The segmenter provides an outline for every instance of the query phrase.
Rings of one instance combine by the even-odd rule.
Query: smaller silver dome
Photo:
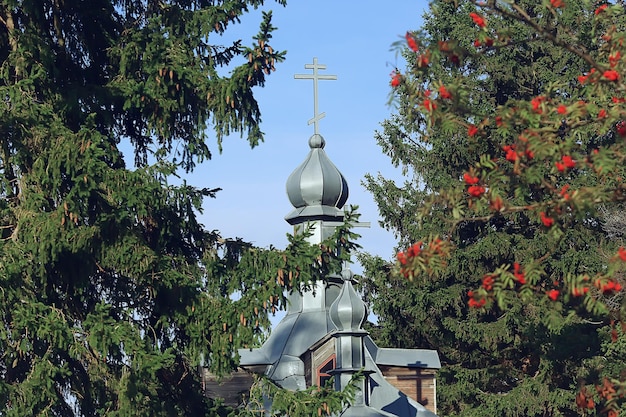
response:
[[[293,172],[289,177],[286,184],[287,195],[295,209],[285,218],[291,225],[314,219],[327,219],[340,220],[344,217],[341,209],[347,201],[348,195],[348,187],[347,182],[341,173],[324,152],[325,140],[320,134],[313,134],[309,140],[310,151],[303,163],[297,168]]]
[[[366,319],[367,311],[365,304],[355,290],[352,284],[353,273],[348,269],[342,270],[343,285],[342,290],[330,309],[330,316],[333,323],[339,332],[346,331],[358,332],[362,330],[362,326]]]

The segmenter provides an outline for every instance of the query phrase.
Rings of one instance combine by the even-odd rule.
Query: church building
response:
[[[351,405],[340,415],[345,416],[361,416],[436,417],[436,372],[441,366],[437,352],[432,350],[384,348],[378,347],[363,328],[367,315],[366,305],[353,287],[354,277],[348,267],[325,282],[318,282],[312,290],[290,294],[287,313],[260,348],[240,350],[240,372],[220,384],[204,378],[208,395],[222,395],[227,402],[236,403],[237,399],[229,385],[240,390],[246,372],[264,374],[281,387],[292,390],[302,390],[314,385],[320,386],[333,376],[336,390],[343,389],[355,373],[361,371],[366,376],[361,379],[359,392]],[[314,125],[314,133],[308,141],[310,150],[304,161],[289,177],[286,184],[288,198],[294,208],[286,217],[287,222],[294,226],[296,234],[305,227],[311,227],[313,232],[309,239],[310,244],[319,244],[334,233],[335,228],[343,223],[344,217],[343,207],[348,197],[348,183],[324,151],[325,141],[319,132],[319,121],[325,114],[318,112],[318,80],[333,80],[335,76],[318,74],[326,68],[314,59],[313,64],[307,64],[304,68],[313,70],[313,74],[296,75],[296,79],[312,79],[314,84],[314,117],[308,123]]]

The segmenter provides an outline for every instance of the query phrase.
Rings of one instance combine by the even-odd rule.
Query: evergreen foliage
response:
[[[597,39],[609,24],[592,25],[596,5],[589,1],[566,0],[566,6],[557,8],[555,2],[519,0],[514,2],[433,1],[422,30],[407,33],[408,48],[401,43],[407,71],[397,70],[392,79],[397,112],[384,123],[376,139],[395,166],[402,167],[406,180],[399,185],[388,179],[369,175],[365,184],[377,200],[383,226],[395,233],[403,251],[396,267],[380,259],[363,255],[368,278],[365,286],[380,326],[373,331],[381,345],[412,348],[420,347],[439,350],[443,369],[438,373],[438,410],[441,416],[575,416],[596,411],[594,407],[581,411],[576,399],[583,387],[604,378],[619,378],[626,366],[623,336],[612,320],[618,320],[624,301],[623,293],[615,295],[613,302],[599,306],[600,293],[581,299],[567,294],[574,276],[593,276],[605,271],[622,239],[604,232],[602,214],[595,210],[599,201],[586,194],[568,212],[562,186],[582,193],[584,188],[606,183],[605,174],[581,163],[561,177],[547,155],[554,158],[573,147],[584,156],[601,146],[619,145],[622,139],[611,130],[581,122],[570,128],[563,122],[562,128],[542,144],[540,114],[555,113],[546,103],[589,99],[580,92],[579,76],[587,72],[602,46]],[[438,235],[453,248],[445,266],[431,272],[422,257],[414,256],[418,266],[407,267],[404,257],[421,250]],[[559,226],[551,227],[528,208],[544,207],[560,197],[561,205],[552,209]],[[601,98],[610,102],[610,91],[587,106],[586,110],[593,118],[602,109]],[[534,129],[540,133],[524,155],[523,136]],[[478,287],[488,308],[471,308]],[[607,166],[616,179],[624,175],[622,163]],[[616,12],[610,24],[623,27],[624,17]],[[489,16],[485,30],[471,15]],[[513,142],[519,146],[508,159],[505,148]],[[563,302],[554,302],[545,292],[564,295]],[[516,263],[526,282],[514,276]],[[499,114],[512,123],[501,125]],[[549,159],[547,163],[534,163],[535,160]]]
[[[219,146],[225,136],[239,131],[253,147],[262,140],[260,112],[252,92],[285,56],[271,47],[271,12],[264,13],[258,33],[248,47],[240,40],[225,46],[220,35],[235,28],[241,16],[264,1],[149,0],[39,1],[2,0],[0,6],[0,261],[0,416],[192,416],[225,415],[230,411],[204,396],[196,368],[204,363],[220,375],[235,367],[237,348],[259,343],[269,326],[269,316],[285,303],[284,293],[334,271],[339,261],[320,248],[306,244],[303,236],[293,237],[286,251],[255,248],[242,241],[225,239],[197,222],[203,199],[215,196],[218,189],[172,184],[172,178],[212,156],[208,141],[214,136]],[[134,153],[135,167],[127,167],[121,149],[128,142]]]

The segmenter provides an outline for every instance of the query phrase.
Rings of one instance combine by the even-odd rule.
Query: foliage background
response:
[[[0,94],[3,98],[0,116],[0,296],[0,414],[8,416],[104,415],[111,416],[222,415],[230,412],[214,399],[204,397],[196,366],[205,365],[218,374],[229,372],[236,363],[236,348],[258,343],[269,327],[269,317],[285,304],[284,291],[322,277],[338,266],[334,257],[304,243],[302,236],[292,239],[286,250],[261,249],[243,241],[224,239],[217,230],[206,229],[198,220],[203,198],[216,196],[217,188],[195,188],[176,178],[212,156],[209,139],[216,138],[218,151],[224,136],[238,131],[252,147],[261,141],[260,111],[251,89],[261,85],[285,55],[271,46],[271,13],[262,14],[257,35],[246,44],[238,40],[224,46],[221,34],[236,27],[242,15],[264,4],[260,1],[167,1],[56,1],[26,2],[0,1]],[[135,166],[127,166],[119,146],[132,144]],[[335,394],[334,408],[341,405],[342,396]],[[329,397],[321,395],[313,410]]]
[[[589,71],[589,62],[600,58],[603,43],[597,40],[611,22],[620,28],[624,10],[616,10],[609,21],[594,20],[596,5],[586,1],[567,1],[565,7],[555,8],[551,2],[520,1],[512,2],[434,1],[421,29],[406,36],[419,44],[414,49],[401,42],[408,69],[398,71],[394,98],[398,111],[383,123],[378,139],[382,150],[406,175],[402,184],[371,174],[365,184],[377,199],[383,225],[397,234],[400,250],[411,259],[390,265],[378,257],[362,256],[369,279],[363,284],[380,319],[374,331],[380,343],[390,346],[434,348],[440,352],[443,366],[438,376],[438,408],[441,415],[569,416],[607,411],[604,406],[578,407],[576,397],[593,398],[583,387],[606,378],[623,378],[623,329],[617,324],[623,304],[622,293],[606,297],[593,291],[582,300],[572,295],[574,276],[602,274],[622,242],[621,237],[608,234],[606,213],[617,213],[622,209],[599,196],[597,201],[607,201],[602,213],[582,189],[622,177],[622,165],[611,165],[611,175],[599,175],[596,169],[582,163],[562,175],[553,161],[575,150],[579,162],[599,147],[621,146],[621,140],[608,121],[601,127],[591,122],[568,125],[555,111],[559,102],[570,103],[585,99],[589,103],[587,116],[594,118],[615,91],[581,91],[578,76]],[[453,248],[445,266],[432,264],[426,254],[410,257],[410,245],[431,242],[437,235]],[[475,177],[482,189],[478,196],[468,196],[463,174]],[[571,206],[560,193],[565,184],[581,193]],[[542,209],[557,219],[557,226],[550,229],[538,219]],[[469,308],[468,301],[486,298],[487,308]],[[509,160],[503,146],[516,144],[515,160]],[[488,22],[483,29],[469,15],[476,12]],[[526,282],[516,281],[514,263],[519,263]],[[554,289],[561,296],[556,303],[545,294]],[[597,300],[608,303],[608,309],[590,308]],[[613,277],[623,281],[620,270],[612,269]],[[485,277],[492,274],[495,284],[485,284]],[[609,363],[606,354],[621,351]],[[613,402],[609,409],[620,409]]]

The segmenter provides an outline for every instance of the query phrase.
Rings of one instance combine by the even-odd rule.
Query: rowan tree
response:
[[[382,177],[368,176],[366,184],[378,202],[384,226],[397,233],[400,253],[393,266],[371,256],[364,259],[370,280],[365,283],[379,318],[378,338],[384,344],[438,349],[443,360],[438,379],[438,408],[442,415],[490,416],[495,415],[557,416],[601,413],[615,416],[624,405],[624,284],[623,271],[626,258],[621,235],[609,234],[607,211],[614,214],[623,200],[624,121],[624,5],[572,0],[482,2],[481,1],[433,1],[421,31],[409,31],[402,43],[402,56],[408,65],[393,72],[391,82],[397,112],[385,123],[377,139],[394,164],[403,168],[407,180],[400,185]]]
[[[192,186],[175,178],[213,155],[208,143],[215,141],[218,150],[224,136],[239,132],[253,147],[262,140],[260,111],[252,92],[285,56],[270,45],[272,36],[271,12],[264,12],[258,34],[251,40],[224,44],[221,34],[234,29],[248,9],[262,7],[264,1],[147,0],[41,1],[0,1],[0,298],[0,416],[124,416],[221,415],[227,412],[217,401],[204,398],[196,367],[203,365],[218,373],[228,372],[237,363],[236,348],[257,343],[269,325],[268,316],[285,304],[284,292],[326,275],[334,256],[295,237],[284,251],[258,248],[236,239],[226,239],[197,221],[203,198],[216,195],[219,178],[209,179],[205,188]]]

